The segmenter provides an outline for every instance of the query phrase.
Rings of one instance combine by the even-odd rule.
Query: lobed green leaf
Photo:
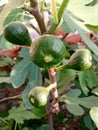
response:
[[[93,107],[98,107],[98,97],[94,96],[84,97],[78,98],[80,97],[74,97],[74,98],[70,96],[65,95],[61,97],[60,100],[61,102],[65,102],[69,112],[73,114],[74,115],[82,115],[84,113],[82,109],[84,108],[82,107],[90,109]]]
[[[32,106],[28,98],[28,94],[29,92],[32,88],[41,84],[41,79],[42,81],[41,77],[40,68],[34,64],[32,62],[30,59],[29,52],[29,48],[24,48],[26,49],[22,49],[20,52],[20,56],[23,57],[23,60],[19,62],[19,63],[14,66],[11,72],[11,78],[12,84],[14,88],[18,88],[19,87],[25,83],[25,82],[27,78],[28,82],[25,89],[22,94],[22,97],[25,104],[28,109],[32,108]]]
[[[37,119],[39,119],[39,117],[35,115],[35,114],[28,110],[26,108],[22,103],[21,106],[17,107],[19,108],[14,107],[9,110],[9,116],[5,119],[9,120],[13,119],[14,120],[18,123],[23,124],[24,122],[24,120]]]
[[[88,87],[89,88],[91,88],[92,90],[92,88],[97,86],[98,84],[97,76],[93,70],[92,68],[89,69],[85,71],[82,71],[78,73],[79,78],[80,86],[85,95],[87,95],[89,91]]]

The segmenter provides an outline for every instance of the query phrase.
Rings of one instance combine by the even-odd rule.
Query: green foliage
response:
[[[39,107],[34,107],[31,111],[40,118],[47,116],[46,115],[46,111],[45,107],[41,107],[37,108]]]
[[[98,47],[90,40],[86,37],[85,32],[83,29],[82,30],[80,26],[79,28],[79,24],[78,26],[76,22],[75,24],[74,18],[72,16],[68,16],[70,15],[66,12],[65,11],[64,17],[64,21],[72,31],[73,32],[78,31],[81,37],[84,41],[87,46],[97,55],[98,55]],[[74,26],[73,27],[73,25],[74,25]]]
[[[12,44],[6,40],[3,36],[4,35],[0,35],[0,46],[5,49],[9,49],[13,47],[13,44]]]
[[[86,126],[89,130],[95,130],[96,129],[95,125],[90,117],[90,115],[86,115],[84,118],[84,122]]]
[[[17,0],[19,1],[15,0],[14,1],[13,3],[13,0],[10,0],[3,9],[0,15],[1,15],[0,20],[0,26],[1,24],[0,29],[0,33],[2,33],[3,27],[3,23],[5,19],[8,14],[8,12],[13,11],[11,10],[23,4],[24,2],[24,0]]]
[[[40,82],[37,76],[39,75],[37,71],[40,69],[34,64],[32,62],[30,59],[29,53],[29,49],[28,48],[24,48],[26,49],[22,49],[20,52],[20,56],[24,59],[22,60],[17,64],[14,66],[11,72],[11,76],[12,84],[15,88],[20,87],[25,81],[27,76],[28,77],[29,75],[29,82],[32,81],[32,82],[36,82],[35,84],[37,85],[37,81],[39,81]],[[37,79],[36,81],[34,80]]]
[[[46,124],[45,125],[41,125],[43,126],[37,128],[36,130],[47,130],[45,129],[50,130],[51,130],[50,126]]]
[[[87,85],[86,77],[84,72],[80,72],[79,75],[79,79],[81,88],[85,95],[86,94],[87,95],[89,91],[89,89],[87,87],[88,83]]]
[[[97,65],[98,59],[98,46],[94,44],[91,40],[86,37],[85,32],[93,32],[95,40],[98,36],[97,37],[98,25],[98,1],[96,0],[58,0],[54,6],[58,9],[56,13],[51,12],[50,6],[46,8],[45,0],[39,0],[39,9],[36,14],[32,8],[29,0],[10,0],[5,6],[0,9],[0,47],[3,47],[5,49],[9,49],[14,46],[4,38],[2,34],[3,30],[3,26],[7,25],[13,21],[20,21],[24,22],[31,27],[29,31],[30,35],[34,35],[36,39],[36,37],[32,30],[34,28],[37,33],[41,32],[48,34],[48,33],[53,35],[57,28],[61,20],[63,21],[60,29],[69,34],[73,33],[76,34],[76,33],[80,34],[81,39],[85,43],[85,48],[90,50],[93,55],[92,67],[84,71],[77,71],[73,69],[64,68],[57,72],[55,77],[50,77],[48,68],[46,75],[43,73],[41,73],[42,68],[40,68],[34,64],[31,60],[30,55],[30,48],[22,46],[18,58],[12,60],[11,58],[7,57],[2,58],[2,51],[0,54],[1,58],[0,59],[0,116],[0,130],[10,130],[14,129],[25,130],[51,130],[51,126],[47,124],[47,116],[51,119],[51,111],[47,111],[48,109],[46,105],[43,107],[36,107],[30,103],[29,98],[29,92],[36,86],[48,86],[56,77],[57,85],[57,89],[59,96],[58,100],[57,99],[52,102],[50,109],[55,106],[55,101],[59,102],[61,110],[56,117],[53,113],[54,119],[52,123],[59,128],[59,126],[64,126],[70,129],[74,126],[74,120],[77,124],[77,128],[78,130],[78,125],[84,129],[94,130],[98,128],[98,75],[97,73],[98,69]],[[74,51],[84,46],[76,45],[71,45],[67,43],[63,45],[66,45],[67,51],[65,58],[60,65],[62,65],[69,60]],[[12,95],[13,91],[10,90],[9,83],[12,85],[15,90],[15,92],[24,87],[21,94],[21,98],[18,99],[17,94],[20,92],[14,93],[18,101],[18,107],[13,107],[9,108],[8,106],[12,101],[16,104],[16,98]],[[46,28],[46,32],[43,32],[39,27],[39,17],[44,18],[40,16],[42,16],[42,12],[44,13],[45,19],[44,17]],[[11,92],[11,96],[8,92],[4,97],[5,92],[2,95],[1,91],[4,86]],[[11,72],[1,71],[3,67],[7,67],[9,66],[13,66]],[[52,14],[57,17],[58,21],[56,24],[50,17],[53,18]],[[37,22],[37,25],[35,25],[35,22],[31,24],[31,20],[34,20],[35,18]],[[49,53],[46,49],[50,47],[45,47],[45,54]],[[2,106],[6,108],[2,113]],[[40,58],[40,54],[37,58],[38,62]],[[55,60],[59,59],[56,55]],[[36,0],[32,1],[36,4]],[[58,48],[58,45],[56,46],[53,48]],[[51,100],[51,94],[49,96],[50,100]],[[61,40],[65,40],[62,37]],[[59,43],[58,43],[60,48],[60,41]],[[20,105],[20,99],[22,104]],[[3,99],[5,102],[2,101],[2,97]],[[48,18],[46,17],[48,14]],[[42,56],[43,54],[41,50]],[[41,65],[43,64],[41,61]],[[17,59],[20,58],[20,60]]]
[[[12,120],[10,119],[16,120],[14,121],[20,124],[23,124],[24,122],[24,120],[37,119],[39,119],[39,117],[35,115],[35,114],[30,111],[29,112],[23,104],[21,104],[21,106],[17,108],[15,107],[11,108],[9,111],[9,116],[5,119],[8,120]]]
[[[79,75],[79,82],[80,82],[80,86],[85,95],[86,94],[87,96],[88,92],[89,92],[89,88],[91,88],[92,89],[93,87],[96,87],[98,85],[98,80],[97,80],[97,77],[96,74],[94,72],[91,68],[85,71],[80,72],[78,74]],[[90,87],[88,88],[88,87]]]
[[[27,14],[26,11],[20,8],[15,8],[17,9],[14,9],[8,14],[3,23],[3,27],[4,26],[9,23],[15,21],[23,21],[21,22],[25,21],[28,21],[34,17],[32,16]]]
[[[68,111],[74,115],[83,115],[84,113],[84,111],[82,107],[89,108],[89,109],[95,106],[98,107],[98,101],[97,103],[98,97],[94,96],[82,97],[78,97],[79,96],[81,95],[78,95],[77,94],[77,98],[75,94],[75,97],[72,93],[72,95],[67,95],[67,94],[63,96],[60,98],[60,99],[61,102],[65,102],[66,104],[66,108],[67,106]],[[77,93],[77,91],[74,91],[74,93]],[[73,91],[72,89],[71,91]]]
[[[92,107],[90,111],[90,115],[92,120],[93,120],[97,127],[98,129],[98,119],[97,121],[98,117],[98,107]]]
[[[66,89],[66,88],[71,82],[72,81],[75,79],[77,72],[75,70],[67,69],[66,70],[65,68],[61,70],[59,74],[58,87],[59,94],[60,93],[64,91],[64,89]]]
[[[92,92],[94,94],[97,96],[98,96],[98,88],[97,87],[93,89]]]
[[[20,51],[20,56],[23,57],[23,60],[14,66],[11,72],[11,78],[12,84],[14,88],[18,88],[19,87],[25,83],[25,82],[27,78],[28,82],[25,89],[22,94],[23,99],[25,104],[27,108],[31,108],[32,107],[30,101],[29,103],[28,95],[29,91],[34,87],[38,85],[40,85],[41,81],[41,77],[40,70],[35,64],[34,65],[30,59],[29,53],[29,49],[27,48],[23,49]]]
[[[86,27],[89,29],[97,32],[98,30],[98,25],[94,26],[95,25],[86,24]]]

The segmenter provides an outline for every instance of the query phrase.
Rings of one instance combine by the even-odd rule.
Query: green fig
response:
[[[49,98],[50,90],[57,84],[55,83],[53,84],[52,84],[49,86],[45,88],[46,87],[41,86],[37,86],[32,89],[31,90],[29,93],[29,99],[32,104],[37,107],[41,107],[46,105],[48,101],[48,96]]]
[[[65,51],[66,53],[65,47],[62,41],[58,38],[56,36],[44,34],[44,35],[35,40],[32,44],[30,48],[30,55],[32,62],[36,64],[38,66],[42,68],[51,68],[55,66],[56,66],[61,63],[65,56]]]
[[[27,45],[27,46],[31,45],[32,41],[27,28],[23,23],[18,21],[13,21],[15,22],[12,22],[6,25],[3,31],[3,34],[6,40],[14,44],[19,45]]]
[[[56,68],[56,71],[66,68],[64,69],[68,68],[66,69],[72,69],[80,71],[83,71],[89,69],[92,65],[92,55],[90,51],[90,50],[83,48],[84,49],[79,49],[75,51],[77,52],[74,52],[70,58],[68,63],[63,65]]]

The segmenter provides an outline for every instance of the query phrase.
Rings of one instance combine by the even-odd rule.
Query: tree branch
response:
[[[59,111],[58,95],[57,84],[56,85],[51,91],[50,98],[50,99],[47,105],[47,111],[49,123],[51,127],[51,130],[53,130],[53,115],[58,113]],[[50,84],[56,83],[56,75],[55,77],[56,73],[54,69],[55,68],[49,68],[48,71],[50,80]]]
[[[19,98],[21,97],[21,94],[17,95],[11,97],[7,97],[0,100],[0,102],[2,102],[8,100]]]
[[[30,4],[31,8],[30,12],[35,18],[39,26],[41,33],[42,34],[46,32],[46,29],[44,20],[44,16],[42,12],[40,12],[38,0],[30,0]]]

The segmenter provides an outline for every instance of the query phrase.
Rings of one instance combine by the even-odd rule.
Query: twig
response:
[[[17,122],[15,122],[14,130],[18,129],[17,128]]]
[[[63,37],[60,39],[62,40],[66,39],[64,38],[70,33],[65,33]]]
[[[54,114],[50,113],[50,103],[49,101],[46,107],[48,118],[48,122],[51,128],[51,130],[54,130],[53,125],[53,115]]]
[[[59,98],[64,95],[68,93],[72,88],[74,85],[75,84],[71,82],[64,91],[59,94]],[[58,89],[59,91],[59,88]]]
[[[30,22],[31,27],[39,34],[40,34],[39,30],[32,24]]]
[[[44,17],[42,12],[40,12],[38,0],[30,0],[31,11],[30,12],[35,18],[39,26],[41,33],[42,34],[46,32],[45,22],[44,21]]]
[[[48,13],[50,16],[51,14],[51,13],[49,9],[51,8],[49,6]],[[44,4],[47,9],[47,6],[46,1]]]
[[[2,102],[8,100],[19,98],[21,97],[21,94],[17,95],[11,97],[7,97],[0,100],[0,102]]]
[[[7,121],[0,117],[0,120],[6,124],[8,125],[9,123]]]

